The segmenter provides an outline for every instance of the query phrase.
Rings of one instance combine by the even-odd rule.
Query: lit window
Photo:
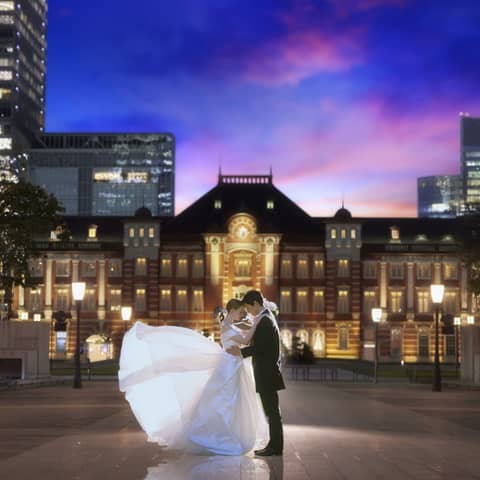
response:
[[[135,311],[140,312],[145,312],[146,310],[146,290],[143,288],[137,288],[135,292],[135,308],[134,306]]]
[[[187,275],[187,259],[185,258],[178,258],[177,261],[177,269],[176,273],[177,277],[186,277]]]
[[[430,311],[430,298],[431,296],[429,291],[425,290],[419,290],[417,293],[417,309],[418,313],[429,313]]]
[[[139,230],[139,236],[140,238],[144,238],[145,234],[145,229],[144,227],[140,227]]]
[[[290,258],[288,257],[283,257],[281,263],[281,276],[284,278],[290,278],[292,275],[292,263]]]
[[[341,239],[346,239],[346,229],[344,228],[342,228],[340,232]]]
[[[85,291],[84,297],[82,301],[82,310],[87,311],[95,311],[96,307],[96,290],[92,288],[87,288]]]
[[[341,350],[348,350],[349,336],[348,328],[346,327],[340,327],[338,331],[338,349]]]
[[[313,350],[316,352],[321,352],[325,350],[325,334],[322,330],[317,330],[313,332],[312,340]]]
[[[135,236],[135,229],[134,227],[130,227],[129,230],[129,236],[130,238],[134,238]]]
[[[214,208],[216,209],[220,209],[222,208],[222,204],[221,200],[215,200],[214,203]]]
[[[193,261],[193,270],[192,274],[194,278],[199,278],[203,277],[204,273],[204,262],[202,258],[195,258]]]
[[[349,260],[347,259],[342,259],[338,260],[338,276],[341,277],[345,277],[349,276]]]
[[[365,290],[363,293],[363,313],[368,316],[369,319],[370,317],[372,308],[374,308],[377,306],[376,297],[376,291],[374,290]]]
[[[297,278],[307,278],[308,276],[308,263],[307,258],[303,257],[299,257],[297,260]]]
[[[187,311],[188,307],[187,306],[187,290],[185,289],[177,289],[176,304],[176,310],[179,311]]]
[[[110,289],[109,296],[109,307],[110,311],[120,311],[121,307],[121,289]]]
[[[322,278],[324,274],[324,263],[323,259],[321,259],[315,258],[313,264],[313,277],[316,278]]]
[[[391,291],[390,294],[390,311],[393,313],[401,313],[403,310],[403,293],[404,292],[396,290],[398,291]]]
[[[443,264],[443,276],[445,280],[453,280],[457,279],[457,264],[452,262],[448,262]]]
[[[291,313],[292,309],[291,304],[291,293],[290,289],[282,289],[280,295],[280,311],[283,312],[287,313]]]
[[[307,290],[305,289],[298,289],[297,292],[296,305],[296,309],[297,313],[306,313],[308,310],[308,301]]]
[[[429,350],[430,336],[428,332],[429,331],[423,330],[425,331],[420,332],[418,336],[418,353],[419,357],[428,358],[429,356]]]
[[[193,294],[193,301],[192,310],[195,312],[199,312],[204,310],[203,297],[203,290],[201,289],[194,289]]]
[[[7,137],[3,137],[1,138],[0,139],[0,150],[11,150],[12,148],[12,138]]]
[[[242,258],[236,258],[235,261],[235,276],[238,277],[249,277],[251,274],[251,268],[252,262],[250,257],[246,257]]]
[[[57,288],[55,292],[54,310],[58,311],[62,311],[66,312],[69,310],[70,290],[67,288]]]
[[[401,262],[392,262],[390,265],[390,278],[393,279],[403,279],[404,275],[404,264]]]
[[[372,261],[365,261],[363,264],[363,278],[367,278],[372,279],[376,278],[377,269],[376,266],[376,262]]]
[[[285,329],[281,331],[281,339],[284,346],[289,350],[292,348],[292,334],[290,330]]]
[[[268,201],[267,202],[267,209],[271,210],[274,209],[274,201],[270,200]]]
[[[324,311],[324,291],[322,290],[314,290],[313,295],[313,312],[316,313],[323,313]]]
[[[70,262],[68,261],[61,261],[57,260],[55,264],[55,268],[56,274],[57,277],[62,276],[69,276],[70,272]]]
[[[332,239],[336,239],[337,236],[337,232],[335,228],[332,228],[330,231],[330,238]]]
[[[350,232],[350,237],[352,240],[356,239],[356,229],[351,229]]]
[[[430,279],[431,277],[431,264],[426,262],[416,263],[416,267],[417,277],[419,279]]]
[[[392,226],[391,228],[390,226],[391,236],[391,240],[398,241],[396,240],[400,240],[400,231],[398,227],[396,226]]]
[[[446,314],[454,314],[458,312],[457,305],[457,292],[453,291],[446,291],[444,295],[444,297],[442,305],[443,312]]]
[[[163,311],[171,311],[171,291],[169,288],[165,288],[160,290],[160,310]]]
[[[109,276],[114,277],[116,277],[121,276],[122,272],[122,261],[120,260],[109,260],[109,264],[108,268]]]
[[[86,260],[88,261],[82,261],[82,275],[88,277],[92,277],[96,276],[96,261],[92,260],[90,261]]]
[[[0,1],[0,11],[13,11],[14,9],[14,2],[12,1]]]
[[[149,173],[147,172],[128,172],[127,175],[127,182],[130,183],[147,183],[149,179]]]
[[[337,304],[337,312],[341,314],[344,314],[349,313],[350,308],[349,303],[349,293],[348,289],[340,289],[339,291],[338,289]]]
[[[88,238],[91,239],[96,239],[97,237],[97,225],[90,225],[88,229]]]
[[[150,238],[154,238],[155,236],[155,227],[152,227],[152,226],[148,228],[148,237]]]
[[[0,80],[12,80],[13,76],[11,71],[0,70]]]
[[[135,270],[135,274],[140,276],[141,275],[146,275],[147,271],[147,265],[146,258],[138,258],[136,259]]]
[[[170,277],[172,273],[171,270],[172,270],[171,263],[171,259],[169,258],[164,257],[161,261],[161,276],[164,277]]]

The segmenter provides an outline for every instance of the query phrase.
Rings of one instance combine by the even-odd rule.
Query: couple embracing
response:
[[[199,454],[243,455],[256,447],[255,454],[260,456],[283,455],[283,431],[277,391],[285,388],[280,369],[280,339],[278,326],[270,302],[265,301],[260,292],[251,289],[241,300],[231,299],[219,313],[222,347],[190,329],[170,326],[154,327],[137,322],[124,337],[120,359],[119,383],[137,419],[151,441],[172,448]]]

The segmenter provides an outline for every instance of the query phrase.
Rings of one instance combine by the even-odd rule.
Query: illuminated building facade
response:
[[[373,359],[371,307],[382,307],[384,320],[379,326],[379,351],[382,361],[431,362],[434,345],[434,322],[429,285],[442,282],[446,287],[442,314],[460,316],[464,322],[469,315],[479,315],[467,288],[468,270],[458,253],[459,236],[468,219],[355,218],[343,207],[330,218],[311,217],[274,186],[271,176],[220,176],[216,186],[174,218],[154,216],[144,207],[129,217],[66,217],[65,221],[73,237],[68,241],[57,241],[53,232],[50,239],[39,240],[37,247],[42,255],[31,263],[32,274],[40,280],[37,290],[19,288],[15,296],[19,321],[39,320],[52,324],[50,352],[54,358],[72,357],[75,343],[75,322],[58,325],[56,312],[63,311],[75,316],[70,290],[71,281],[85,281],[87,286],[82,308],[81,340],[105,337],[104,356],[118,356],[125,327],[120,317],[120,306],[133,306],[133,318],[154,325],[176,325],[205,331],[218,337],[219,327],[211,316],[214,308],[232,297],[240,298],[249,288],[259,289],[280,307],[279,325],[284,344],[289,348],[295,335],[309,344],[317,357],[356,359]],[[441,335],[441,361],[453,361],[455,357],[454,335]]]
[[[418,217],[424,217],[451,218],[461,214],[463,194],[461,175],[447,175],[445,176],[431,176],[418,178],[417,184],[418,190]]]
[[[0,1],[0,155],[14,155],[24,151],[30,144],[34,137],[42,132],[44,127],[46,55],[47,2],[43,0],[17,0],[13,1]]]
[[[464,193],[465,213],[480,211],[480,118],[474,118],[464,114],[460,118],[460,126],[461,130],[460,134],[461,146],[461,171]]]
[[[29,180],[56,196],[66,210],[65,215],[122,216],[132,216],[139,207],[146,206],[155,216],[168,216],[174,214],[175,139],[171,133],[132,134],[97,134],[93,133],[77,134],[50,133],[40,136],[29,153]]]

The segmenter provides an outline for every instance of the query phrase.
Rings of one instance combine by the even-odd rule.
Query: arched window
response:
[[[281,332],[281,336],[282,342],[285,347],[290,350],[292,346],[292,333],[291,331],[287,329],[283,329]]]
[[[297,331],[296,335],[300,340],[301,342],[309,344],[308,343],[309,336],[308,333],[306,330],[302,329]]]
[[[313,333],[312,340],[312,344],[313,350],[315,354],[319,354],[324,353],[325,349],[325,332],[322,330],[315,330]]]

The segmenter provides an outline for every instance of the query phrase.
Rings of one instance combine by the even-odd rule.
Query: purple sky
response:
[[[459,111],[480,116],[480,2],[476,0],[181,0],[93,1],[50,0],[47,93],[47,131],[171,131],[177,139],[176,201],[177,213],[215,185],[220,163],[225,174],[267,173],[272,166],[275,185],[312,215],[333,215],[343,199],[354,216],[416,216],[416,177],[433,174],[459,173]]]

